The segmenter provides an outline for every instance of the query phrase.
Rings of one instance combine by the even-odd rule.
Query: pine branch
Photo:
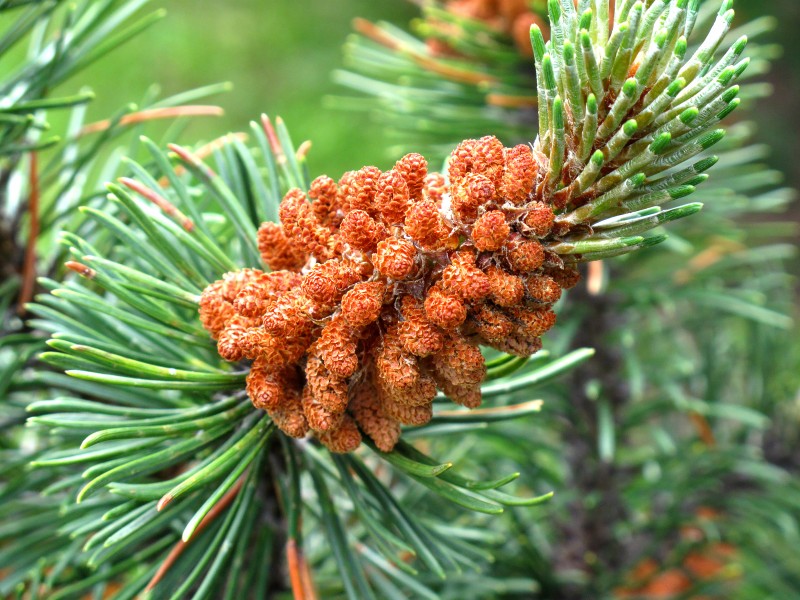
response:
[[[226,139],[213,169],[188,149],[175,147],[181,171],[149,140],[142,141],[152,155],[152,169],[130,162],[137,179],[121,180],[137,197],[116,185],[109,186],[118,207],[85,212],[112,235],[103,251],[72,233],[63,238],[75,260],[67,264],[86,284],[43,282],[53,296],[40,296],[30,310],[40,318],[31,324],[56,333],[41,358],[77,378],[81,392],[95,396],[96,401],[65,398],[32,404],[31,426],[62,431],[64,450],[54,448],[36,462],[38,469],[80,464],[89,483],[72,480],[67,487],[78,491],[79,506],[94,502],[112,503],[108,524],[88,519],[80,534],[104,527],[106,543],[89,561],[93,568],[160,535],[174,518],[184,523],[183,539],[223,540],[241,520],[252,531],[270,530],[265,562],[281,577],[266,579],[264,585],[287,589],[282,577],[287,521],[277,516],[264,525],[245,512],[247,500],[202,532],[197,527],[248,467],[262,490],[286,479],[280,461],[269,460],[269,420],[258,416],[240,394],[246,369],[227,366],[202,332],[196,315],[199,286],[222,275],[230,264],[246,262],[250,249],[243,236],[278,203],[279,195],[304,174],[303,155],[293,150],[282,123],[276,128],[253,126],[252,137],[257,147],[268,150],[259,157],[236,137]],[[402,453],[372,452],[400,473],[428,487],[447,502],[494,514],[508,506],[537,504],[549,497],[519,498],[496,490],[517,476],[480,481],[444,473],[433,459],[408,449]],[[350,481],[349,470],[336,477],[329,458],[307,445],[299,445],[307,470],[329,480],[327,485],[343,486],[367,523],[384,522],[384,516],[370,516],[375,506],[397,506],[391,492],[361,467],[359,481]],[[435,571],[455,568],[461,552],[441,544],[425,524],[406,514],[407,525],[391,533],[383,526],[371,530],[389,560],[397,562],[395,546],[403,537],[424,564]],[[555,362],[543,356],[532,362],[502,358],[490,362],[487,396],[495,396],[554,377],[590,355],[580,352]],[[234,560],[236,556],[214,558],[217,541],[207,546],[191,544],[152,590],[180,587],[171,574],[182,565]],[[529,416],[538,405],[525,404],[473,415],[463,427],[485,426],[489,422]],[[240,586],[239,572],[200,584],[200,571],[192,571],[191,586]],[[306,499],[282,489],[279,495],[292,523]],[[465,415],[444,411],[431,424],[433,430],[462,422]],[[148,560],[153,576],[167,549],[160,549]],[[250,189],[253,197],[243,206],[231,189]],[[258,494],[259,516],[274,501]],[[276,181],[257,179],[253,175],[274,172]],[[336,531],[332,513],[318,513]],[[219,240],[242,240],[222,250]],[[220,216],[209,221],[208,209],[214,205]],[[295,547],[302,552],[299,536],[293,535]],[[387,575],[403,578],[394,566]],[[12,389],[22,391],[22,381],[16,380]],[[237,153],[240,160],[230,161],[228,152]],[[133,524],[148,524],[144,530],[133,529]],[[145,587],[147,579],[128,584]],[[165,188],[157,183],[163,178],[171,184]],[[258,168],[255,160],[264,160],[266,168]],[[254,468],[259,462],[273,469]]]
[[[575,461],[572,468],[585,490],[604,489],[615,514],[648,510],[647,491],[625,483],[630,471],[657,462],[674,497],[648,543],[670,543],[687,507],[714,498],[713,484],[741,466],[749,467],[748,491],[725,511],[754,511],[762,490],[777,487],[783,476],[724,443],[695,456],[691,471],[684,468],[694,438],[675,432],[676,456],[650,447],[609,452],[609,424],[623,436],[661,431],[631,406],[606,362],[597,362],[598,377],[612,393],[595,408],[585,387],[574,398],[554,379],[592,357],[592,350],[567,351],[581,322],[570,318],[552,331],[552,356],[538,352],[540,330],[509,348],[509,337],[494,335],[485,308],[508,310],[512,327],[540,325],[524,319],[548,313],[577,262],[631,252],[664,239],[642,233],[697,211],[695,204],[663,211],[646,203],[679,197],[713,160],[703,159],[688,172],[679,163],[717,137],[704,138],[734,101],[727,74],[718,88],[693,83],[728,68],[714,61],[713,40],[684,67],[687,84],[632,132],[619,118],[647,116],[646,90],[622,82],[636,59],[690,27],[693,7],[677,1],[651,19],[655,5],[631,5],[627,30],[609,56],[610,74],[595,88],[581,79],[578,24],[600,41],[605,29],[593,16],[578,18],[571,3],[551,2],[554,35],[548,65],[543,52],[540,86],[553,96],[536,146],[504,149],[496,139],[468,140],[455,153],[447,171],[422,182],[420,156],[407,157],[386,174],[369,167],[337,184],[325,177],[310,181],[304,160],[308,145],[295,148],[284,124],[263,119],[249,133],[196,149],[141,140],[147,158],[126,163],[129,176],[110,186],[108,200],[93,197],[62,238],[76,279],[40,281],[51,292],[37,297],[30,326],[53,334],[43,359],[72,379],[38,367],[33,378],[9,370],[11,397],[20,404],[37,385],[58,386],[63,396],[32,403],[30,425],[47,442],[30,475],[21,470],[28,457],[6,463],[11,483],[1,494],[26,500],[43,487],[56,498],[38,516],[18,501],[0,505],[15,525],[0,531],[0,559],[13,559],[13,573],[0,592],[34,587],[47,574],[47,588],[60,598],[121,583],[127,595],[145,589],[181,538],[191,541],[152,587],[151,595],[214,597],[293,590],[296,596],[372,596],[479,597],[537,593],[538,584],[519,561],[535,554],[540,574],[556,561],[530,541],[541,537],[543,511],[552,511],[555,529],[565,520],[559,504],[523,511],[551,499],[533,492],[560,486],[561,418],[577,411],[585,415],[602,461]],[[424,397],[431,408],[425,423],[369,422],[349,393],[368,381],[400,322],[456,340],[462,361],[448,367]],[[351,350],[334,344],[312,373],[308,355],[295,358],[275,400],[274,372],[257,367],[298,342],[302,311],[283,321],[284,335],[265,330],[263,317],[298,308],[281,300],[291,294],[314,296],[311,335],[318,343],[346,306],[343,296],[362,283],[379,283],[398,296],[380,300],[378,316],[356,343],[356,375],[330,375]],[[348,384],[340,417],[359,423],[337,438],[313,427],[332,450],[354,450],[353,440],[366,441],[356,453],[330,453],[313,438],[288,439],[306,432],[313,413],[302,408],[302,389],[322,373],[325,385]],[[626,273],[644,269],[659,285],[632,280],[626,298],[674,290],[672,278],[716,278],[701,260],[676,268],[665,256],[688,242],[680,239],[662,251],[619,262]],[[407,374],[431,375],[430,359],[418,354],[417,334],[384,361],[377,413],[387,408]],[[759,415],[699,400],[687,402],[683,412],[759,425]],[[464,308],[465,318],[455,325],[432,321],[424,300],[438,287],[451,308]],[[726,307],[764,322],[777,317],[743,298],[730,298]],[[513,278],[489,300],[478,292],[489,271]],[[342,284],[337,266],[358,261],[371,280]],[[599,509],[586,513],[600,532],[586,547],[615,542]],[[500,513],[515,515],[529,540],[510,540]],[[595,339],[604,345],[618,311],[610,303]],[[640,317],[640,330],[657,329],[655,296]],[[616,572],[587,585],[605,594],[626,575]],[[18,544],[42,539],[49,544],[44,562]],[[471,406],[480,397],[492,405],[472,412],[443,404],[449,396]],[[519,477],[519,467],[529,488],[517,497],[500,490]],[[285,272],[260,273],[261,259],[289,261]],[[486,576],[491,546],[512,551]],[[546,581],[546,591],[574,589],[561,572]],[[401,243],[413,249],[412,272],[403,273]],[[367,215],[345,236],[347,219],[359,210]],[[584,126],[596,91],[598,122]],[[679,548],[669,560],[682,567],[691,555]],[[613,367],[632,361],[638,352],[616,354]],[[582,162],[581,144],[604,160]],[[566,436],[593,458],[585,437]],[[402,298],[421,301],[422,311],[409,311]],[[423,452],[408,441],[422,438],[432,448]],[[669,65],[660,64],[649,73],[658,81]],[[311,292],[331,292],[335,296],[328,305]],[[601,483],[592,464],[609,464]],[[673,387],[686,375],[663,373]],[[257,319],[236,330],[235,317]],[[473,366],[478,377],[454,381]],[[629,80],[648,72],[645,59]],[[292,285],[268,289],[282,276]],[[374,225],[377,240],[362,240]],[[531,398],[542,392],[546,410]],[[475,354],[477,343],[496,348]],[[128,113],[110,121],[112,132]],[[247,334],[261,344],[247,349]],[[613,567],[632,568],[631,557]]]

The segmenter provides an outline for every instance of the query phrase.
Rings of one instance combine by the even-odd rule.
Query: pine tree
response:
[[[296,148],[284,123],[263,118],[246,133],[194,148],[139,139],[132,159],[105,169],[108,195],[75,193],[48,258],[69,273],[46,270],[23,337],[3,337],[34,348],[40,331],[51,335],[46,352],[3,363],[11,425],[21,422],[17,409],[27,405],[28,430],[10,430],[4,472],[0,562],[7,570],[0,592],[63,598],[97,595],[184,598],[296,597],[645,597],[670,581],[674,592],[724,597],[789,597],[800,573],[791,549],[797,516],[797,480],[758,452],[767,437],[780,450],[786,442],[764,419],[796,385],[780,335],[764,325],[792,326],[780,312],[758,305],[759,295],[790,303],[780,263],[789,257],[785,245],[752,247],[753,239],[774,236],[774,227],[744,226],[736,216],[783,205],[786,194],[767,192],[751,200],[738,195],[663,210],[659,207],[694,192],[716,161],[705,152],[728,144],[718,122],[738,105],[742,42],[719,48],[733,15],[726,0],[713,27],[704,27],[695,1],[624,2],[607,41],[603,9],[578,14],[571,2],[550,2],[551,43],[532,29],[541,121],[535,143],[507,148],[494,136],[460,142],[441,174],[411,153],[384,174],[369,166],[335,180],[308,175],[305,143]],[[771,181],[743,171],[728,152],[729,185],[741,193]],[[601,259],[604,265],[559,301],[583,263]],[[667,243],[659,227],[684,216],[686,225]],[[740,381],[752,386],[753,405],[739,403]],[[742,347],[738,329],[751,330],[753,343]]]

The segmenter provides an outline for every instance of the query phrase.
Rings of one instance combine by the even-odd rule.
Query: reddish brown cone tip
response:
[[[551,306],[578,276],[545,251],[541,240],[550,234],[554,210],[536,195],[537,166],[529,146],[505,148],[495,137],[464,141],[451,155],[447,178],[429,173],[423,156],[409,154],[385,174],[373,166],[345,174],[338,182],[324,176],[315,180],[308,195],[297,188],[288,192],[280,207],[281,224],[263,223],[257,235],[263,262],[272,273],[250,268],[231,273],[204,289],[199,306],[202,324],[218,342],[219,354],[228,361],[254,360],[246,388],[255,407],[265,410],[288,436],[303,437],[311,430],[332,452],[349,452],[359,447],[362,431],[383,451],[391,451],[399,438],[401,425],[420,425],[429,422],[437,389],[467,408],[479,407],[485,369],[480,344],[525,357],[541,348],[540,336],[556,322]]]

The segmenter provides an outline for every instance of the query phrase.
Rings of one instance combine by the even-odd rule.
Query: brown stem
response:
[[[286,550],[287,564],[290,582],[294,600],[317,600],[317,596],[315,590],[310,570],[307,562],[301,550],[294,539],[288,539],[286,546]]]
[[[691,412],[689,415],[701,439],[707,446],[712,447],[716,445],[716,439],[712,429],[706,417],[697,412]]]
[[[180,222],[181,226],[187,231],[191,232],[194,228],[194,223],[173,204],[165,198],[141,183],[128,177],[122,177],[117,180],[128,188],[137,193],[157,206],[165,213]]]
[[[305,600],[307,596],[304,589],[300,568],[301,555],[295,540],[290,538],[287,542],[286,547],[286,554],[287,564],[290,582],[294,600]]]
[[[314,583],[310,567],[304,555],[300,554],[300,574],[307,600],[318,600],[318,597]]]
[[[247,141],[248,137],[246,133],[240,132],[236,133],[229,133],[223,136],[217,138],[195,149],[193,155],[201,159],[208,157],[216,150],[223,147],[226,143],[230,143],[235,139],[243,142]],[[158,181],[160,188],[168,188],[170,184],[168,176],[163,176]],[[183,176],[186,172],[186,168],[182,165],[176,165],[173,170],[176,175]]]
[[[122,117],[119,121],[119,125],[125,126],[153,120],[184,117],[207,116],[220,116],[224,115],[224,110],[220,107],[216,106],[196,105],[184,105],[186,106],[166,107],[142,110]],[[78,133],[78,137],[106,130],[111,127],[112,121],[107,119],[85,125]]]
[[[21,315],[25,313],[25,306],[33,297],[36,279],[36,244],[40,231],[39,208],[39,185],[37,152],[31,152],[30,157],[28,213],[30,220],[29,231],[22,272],[22,282],[19,295],[17,311]]]
[[[150,591],[159,583],[191,542],[198,538],[199,534],[219,516],[231,503],[236,497],[242,488],[246,475],[245,473],[237,482],[214,506],[207,514],[200,523],[194,533],[191,539],[185,542],[181,540],[175,545],[167,557],[147,585],[144,591]]]
[[[572,292],[579,298],[569,298],[574,306],[591,306],[591,318],[585,321],[575,341],[578,346],[595,348],[597,354],[570,383],[570,405],[573,411],[565,436],[573,488],[577,498],[569,509],[573,517],[564,527],[563,537],[570,542],[564,544],[557,560],[558,570],[578,570],[586,572],[591,583],[571,590],[569,585],[561,593],[560,598],[578,598],[587,592],[593,597],[601,596],[603,575],[616,572],[626,563],[626,550],[617,538],[614,527],[627,519],[627,510],[621,495],[625,473],[612,462],[604,462],[598,455],[598,403],[587,395],[586,382],[594,380],[599,383],[604,400],[609,403],[615,423],[619,423],[619,413],[628,400],[628,391],[622,381],[622,356],[609,343],[609,335],[619,327],[620,316],[617,303],[606,294],[599,293],[596,285],[592,291],[581,285]],[[590,496],[598,498],[590,504],[584,500]]]

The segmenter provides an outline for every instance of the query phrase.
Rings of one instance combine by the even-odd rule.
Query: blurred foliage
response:
[[[774,89],[774,93],[762,103],[763,109],[751,117],[758,122],[763,139],[769,139],[773,149],[772,165],[787,174],[788,182],[795,188],[800,187],[800,167],[795,159],[797,147],[797,137],[784,135],[787,130],[796,131],[800,128],[800,115],[795,108],[800,87],[800,56],[796,31],[800,18],[800,4],[795,0],[776,0],[766,3],[761,0],[737,0],[737,12],[749,20],[763,15],[767,12],[776,19],[777,26],[771,37],[772,41],[782,47],[772,64],[772,70],[767,79]]]
[[[341,43],[351,31],[351,21],[354,16],[405,23],[419,12],[416,6],[404,0],[308,0],[301,2],[242,0],[226,3],[224,10],[212,0],[175,0],[157,3],[167,9],[171,16],[118,51],[119,64],[127,64],[125,77],[120,79],[116,61],[100,64],[86,72],[85,78],[99,94],[90,111],[90,118],[106,115],[142,93],[154,81],[162,83],[164,95],[216,81],[232,81],[235,91],[222,101],[227,113],[223,120],[198,124],[199,137],[210,137],[241,128],[256,114],[265,111],[283,116],[292,125],[297,140],[314,139],[314,149],[309,158],[311,172],[337,172],[372,163],[385,145],[377,127],[353,115],[322,109],[321,97],[336,90],[328,74],[341,64]],[[772,40],[785,48],[775,59],[769,80],[777,92],[760,104],[764,108],[752,116],[758,123],[764,138],[770,140],[774,150],[770,163],[786,173],[792,186],[800,188],[800,168],[793,159],[794,136],[782,135],[787,129],[800,130],[800,116],[794,108],[800,84],[800,54],[793,50],[797,44],[793,25],[800,22],[800,4],[794,0],[737,0],[736,7],[741,19],[751,20],[769,12],[779,23]]]
[[[350,22],[354,15],[405,21],[417,12],[411,3],[393,1],[349,0],[338,2],[311,0],[303,2],[240,0],[223,4],[207,0],[173,0],[156,4],[168,8],[168,18],[118,51],[116,60],[97,65],[85,74],[84,80],[90,82],[99,95],[90,113],[98,118],[111,112],[123,102],[136,98],[153,82],[160,82],[166,95],[212,82],[231,81],[234,91],[220,102],[227,112],[224,119],[200,124],[195,131],[198,139],[215,137],[232,130],[242,130],[253,116],[265,112],[280,116],[293,125],[293,134],[298,141],[312,139],[315,147],[309,156],[311,172],[339,172],[373,162],[384,146],[378,126],[353,122],[353,117],[321,109],[323,96],[334,88],[328,74],[341,63],[341,44],[350,31]],[[119,78],[119,64],[126,65],[125,77]]]

